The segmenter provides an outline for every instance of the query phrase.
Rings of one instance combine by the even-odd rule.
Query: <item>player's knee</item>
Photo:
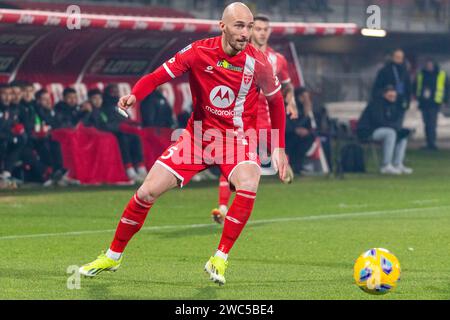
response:
[[[259,182],[259,175],[248,175],[250,176],[241,177],[238,181],[238,182],[235,186],[237,190],[244,190],[252,192],[256,192],[258,188]]]
[[[137,193],[139,198],[147,202],[153,203],[162,194],[159,192],[154,188],[153,188],[151,184],[147,183],[144,182],[138,190]]]

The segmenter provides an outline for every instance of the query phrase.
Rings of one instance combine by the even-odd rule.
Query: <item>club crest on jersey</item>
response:
[[[234,66],[227,61],[228,60],[223,59],[223,60],[217,62],[217,66],[220,67],[224,68],[228,70],[239,72],[242,72],[243,70],[243,68],[242,67],[238,67]]]
[[[243,76],[243,78],[245,85],[249,85],[249,84],[251,81],[253,77],[253,76],[254,75],[250,74],[245,73]]]
[[[230,106],[234,101],[235,99],[235,95],[233,91],[229,87],[221,85],[219,85],[212,89],[209,97],[212,104],[214,106],[218,108],[226,108]]]

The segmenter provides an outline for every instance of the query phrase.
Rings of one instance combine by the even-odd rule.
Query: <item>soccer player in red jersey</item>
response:
[[[158,198],[165,192],[172,188],[185,186],[195,174],[213,165],[218,165],[221,171],[236,191],[236,195],[227,215],[218,247],[216,253],[205,263],[205,270],[214,282],[224,285],[228,254],[241,233],[252,211],[260,178],[260,164],[256,149],[255,128],[256,124],[257,100],[261,89],[268,99],[272,128],[278,130],[278,144],[274,149],[272,159],[279,169],[280,179],[285,175],[287,160],[284,148],[285,122],[285,112],[281,86],[266,56],[249,43],[254,17],[246,5],[237,1],[226,7],[220,22],[221,36],[197,41],[183,49],[153,72],[141,78],[134,86],[131,94],[121,97],[119,101],[119,108],[125,110],[143,99],[161,84],[188,72],[193,101],[193,112],[186,128],[177,141],[164,152],[154,164],[145,180],[126,206],[112,242],[106,254],[101,254],[96,260],[81,267],[80,273],[87,276],[95,276],[103,271],[115,271],[121,264],[124,250],[133,235],[140,230],[150,209]]]
[[[271,32],[270,27],[270,19],[266,16],[262,15],[254,16],[254,25],[252,29],[251,42],[255,47],[263,52],[267,57],[272,66],[273,71],[280,81],[282,85],[283,98],[287,102],[286,107],[286,112],[292,120],[299,117],[294,95],[294,89],[292,85],[288,70],[288,64],[286,58],[281,54],[272,49],[268,44]],[[266,150],[270,153],[271,149],[271,123],[268,100],[262,91],[259,96],[258,101],[256,128],[257,132],[265,131],[268,135],[262,134],[266,139],[259,140],[260,144],[258,148]],[[223,223],[228,210],[228,204],[232,192],[225,176],[221,175],[219,179],[219,206],[211,211],[211,216],[214,221],[220,224]],[[285,178],[291,181],[293,177],[292,169],[288,165],[289,176]]]

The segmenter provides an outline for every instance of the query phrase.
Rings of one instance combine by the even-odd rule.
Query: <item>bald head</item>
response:
[[[235,19],[238,19],[243,17],[247,17],[251,16],[252,21],[253,20],[253,16],[251,11],[250,10],[244,3],[240,2],[233,2],[226,7],[223,12],[222,19],[223,22],[226,23]]]
[[[234,2],[227,6],[224,10],[220,23],[220,28],[222,31],[222,42],[224,51],[231,55],[234,55],[245,49],[249,41],[253,24],[253,15],[249,8],[244,4],[240,2]]]

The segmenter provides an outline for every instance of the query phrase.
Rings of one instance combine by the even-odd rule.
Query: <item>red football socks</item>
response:
[[[241,232],[248,220],[252,211],[254,203],[256,197],[256,193],[248,191],[242,190],[237,190],[236,195],[232,204],[225,219],[224,226],[221,239],[219,245],[218,250],[226,254],[228,254]]]
[[[123,213],[115,233],[114,239],[111,244],[110,249],[114,252],[120,253],[123,252],[127,244],[134,234],[138,232],[141,228],[145,220],[149,210],[153,204],[142,200],[137,196],[136,192],[129,202]]]
[[[227,180],[225,177],[226,176],[221,175],[219,181],[219,204],[220,206],[224,205],[224,206],[228,207],[229,200],[231,196],[231,192],[228,181]]]

